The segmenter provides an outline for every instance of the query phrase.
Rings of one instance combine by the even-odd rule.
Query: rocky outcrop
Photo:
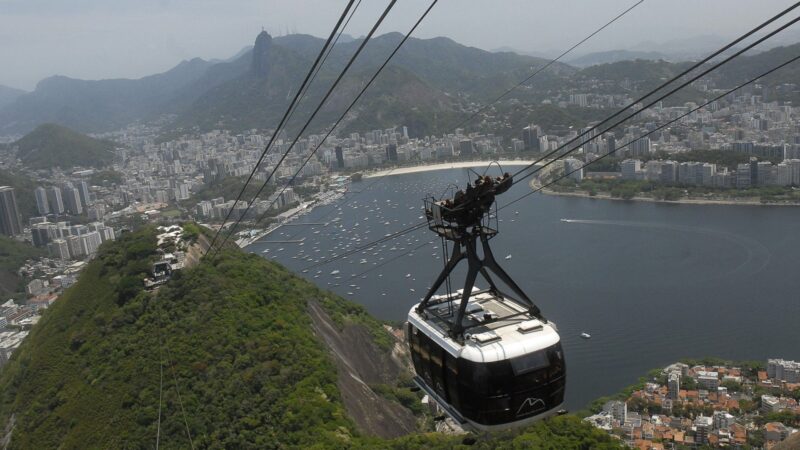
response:
[[[317,302],[309,302],[309,312],[316,333],[328,348],[337,367],[338,377],[338,385],[346,411],[361,431],[371,435],[386,438],[402,436],[416,431],[416,418],[409,409],[380,395],[372,390],[370,384],[394,384],[400,375],[407,372],[408,368],[402,359],[406,356],[397,351],[387,352],[381,349],[373,342],[369,332],[364,326],[357,324],[347,324],[340,330],[322,307]]]
[[[253,56],[251,70],[257,77],[266,77],[269,73],[271,65],[271,60],[270,56],[272,45],[272,37],[265,31],[263,31],[257,36],[253,50]]]

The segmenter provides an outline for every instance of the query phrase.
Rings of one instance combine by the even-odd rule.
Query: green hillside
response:
[[[18,208],[24,223],[29,217],[38,215],[34,192],[38,184],[32,179],[25,175],[4,170],[0,170],[0,186],[10,186],[15,188],[15,196]]]
[[[22,280],[16,273],[19,268],[27,260],[36,257],[44,256],[46,252],[27,243],[20,242],[5,236],[0,236],[0,301],[4,301],[9,298],[15,298],[20,299],[25,291]]]
[[[114,159],[114,144],[110,142],[97,140],[56,124],[42,124],[15,143],[19,148],[18,156],[25,165],[34,169],[45,169],[55,167],[70,169],[76,166],[87,167],[103,167],[109,165]]]
[[[0,429],[5,429],[12,417],[14,426],[9,449],[72,448],[151,448],[155,446],[159,413],[160,360],[164,362],[159,443],[162,448],[189,448],[189,434],[194,448],[458,448],[465,437],[428,433],[387,440],[364,435],[348,416],[337,383],[337,365],[313,329],[306,304],[316,299],[337,323],[357,322],[368,329],[380,348],[388,335],[362,308],[320,290],[281,267],[262,258],[233,249],[224,250],[219,258],[180,272],[156,292],[143,292],[138,281],[154,256],[154,230],[145,228],[102,247],[98,257],[83,271],[79,281],[52,306],[0,374]],[[621,448],[606,435],[569,415],[538,424],[521,432],[474,436],[478,443],[472,448]]]
[[[217,198],[222,197],[227,201],[235,200],[240,192],[247,177],[228,176],[218,181],[214,181],[208,184],[202,185],[198,190],[193,193],[191,198],[183,202],[184,206],[191,207],[202,201],[211,200]],[[262,184],[261,182],[252,182],[247,185],[244,193],[241,198],[245,199],[252,198],[258,191]],[[260,193],[260,198],[265,199],[275,191],[275,186],[269,185]]]

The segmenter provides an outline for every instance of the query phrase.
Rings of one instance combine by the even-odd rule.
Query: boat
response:
[[[580,335],[580,337],[587,340],[591,338],[591,335],[585,332],[582,332]]]
[[[505,258],[505,260],[510,260],[512,259],[512,255],[510,254],[508,254]]]
[[[341,272],[338,270],[334,270],[329,274],[332,275],[337,275]]]

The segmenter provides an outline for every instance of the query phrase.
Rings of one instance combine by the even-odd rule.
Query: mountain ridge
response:
[[[323,43],[323,39],[301,34],[273,37],[264,32],[258,37],[268,44],[260,58],[261,77],[253,74],[254,46],[245,47],[233,58],[219,62],[211,62],[197,58],[183,62],[166,72],[134,80],[121,79],[93,81],[51,77],[40,82],[35,91],[21,95],[0,110],[0,134],[12,134],[30,130],[40,123],[55,122],[82,132],[109,131],[137,121],[153,120],[168,114],[178,118],[165,128],[166,135],[223,128],[238,132],[250,129],[270,130],[278,120]],[[463,45],[443,36],[429,39],[410,38],[387,66],[400,83],[428,93],[422,98],[445,99],[418,106],[424,112],[400,111],[400,107],[413,106],[404,101],[403,93],[385,91],[378,95],[370,88],[356,108],[357,117],[348,117],[349,131],[364,131],[356,126],[387,128],[407,119],[418,124],[411,127],[416,137],[431,132],[447,132],[451,117],[457,117],[476,103],[491,101],[550,60],[508,52],[491,52]],[[676,73],[690,62],[652,61],[661,53],[626,51],[583,56],[582,64],[632,57],[651,58],[597,64],[581,69],[558,62],[539,75],[529,88],[518,91],[513,95],[539,103],[545,94],[577,79],[608,75],[612,78],[659,79]],[[403,36],[399,33],[389,33],[373,38],[342,80],[342,87],[363,85]],[[308,114],[363,39],[358,38],[335,46],[298,109],[298,113]],[[775,62],[795,46],[778,47],[736,60],[712,76],[726,82],[727,74],[736,79],[765,63]],[[319,132],[330,125],[346,104],[338,89],[308,131]],[[693,90],[675,97],[670,104],[679,104],[702,97]],[[786,68],[779,77],[789,83],[797,71]],[[296,131],[302,124],[297,121],[289,124],[289,131]]]

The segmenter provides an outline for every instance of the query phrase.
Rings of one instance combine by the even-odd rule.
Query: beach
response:
[[[499,161],[473,161],[453,162],[406,167],[401,167],[362,174],[364,179],[392,175],[398,175],[449,169],[469,168],[474,167],[484,167],[490,164],[498,164],[504,168],[507,166],[520,166],[533,164],[535,162],[531,160],[503,160]]]

